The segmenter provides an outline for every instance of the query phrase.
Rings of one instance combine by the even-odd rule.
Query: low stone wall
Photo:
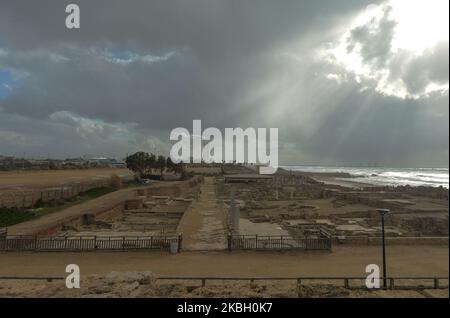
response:
[[[198,166],[200,167],[186,167],[186,171],[189,172],[191,172],[197,175],[210,176],[217,176],[222,174],[222,168],[220,167],[204,167]]]
[[[48,202],[68,199],[78,195],[89,190],[97,188],[105,187],[109,185],[109,180],[105,179],[106,180],[99,180],[91,182],[87,182],[63,185],[54,187],[40,189],[18,190],[8,190],[0,193],[0,207],[13,208],[33,208],[37,201]]]
[[[186,191],[195,187],[203,181],[203,177],[199,176],[185,181],[163,183],[159,183],[149,187],[134,190],[130,189],[126,189],[114,192],[106,195],[84,203],[88,205],[85,211],[76,211],[75,215],[65,217],[64,213],[67,209],[46,216],[37,220],[33,220],[15,225],[9,229],[16,229],[11,232],[15,235],[35,235],[39,237],[53,235],[62,229],[66,225],[70,225],[77,226],[83,224],[84,215],[89,214],[93,216],[96,220],[105,220],[121,214],[124,209],[127,202],[137,201],[143,201],[136,197],[142,194],[151,195],[159,195],[160,192],[167,193],[174,193]],[[27,226],[26,233],[23,227],[26,224],[33,224],[33,227]],[[75,209],[78,210],[80,207],[74,206],[68,209]],[[32,222],[38,222],[39,226],[34,225]],[[49,219],[48,223],[44,222],[46,217]]]
[[[112,218],[121,214],[124,209],[124,203],[120,203],[95,211],[89,211],[88,213],[66,218],[57,223],[49,224],[49,226],[43,230],[39,230],[34,233],[35,236],[40,237],[44,237],[54,235],[61,231],[64,225],[65,226],[69,225],[76,226],[74,227],[83,225],[84,221],[84,216],[87,214],[93,215],[95,220],[107,220]]]
[[[100,211],[95,215],[95,219],[104,221],[109,220],[121,215],[125,207],[125,203],[123,202],[115,206],[110,209],[106,209],[102,211]]]
[[[205,181],[203,176],[196,176],[186,181],[173,182],[162,184],[156,184],[147,188],[143,189],[137,189],[137,196],[172,196],[176,197],[189,190],[194,188]]]
[[[385,239],[386,245],[436,245],[449,246],[449,237],[386,237]],[[346,236],[344,240],[340,240],[336,237],[333,238],[333,244],[352,245],[381,245],[382,242],[381,237],[357,236]]]

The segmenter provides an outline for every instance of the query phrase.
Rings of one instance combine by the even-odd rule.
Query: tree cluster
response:
[[[156,170],[162,176],[164,170],[171,171],[175,173],[183,173],[183,162],[176,164],[168,156],[167,158],[161,155],[157,156],[151,153],[141,152],[136,152],[125,159],[126,164],[127,168],[138,174],[142,178],[149,175],[154,175]]]

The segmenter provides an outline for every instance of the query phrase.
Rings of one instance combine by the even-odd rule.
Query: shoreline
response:
[[[323,182],[324,184],[335,185],[347,188],[353,188],[351,189],[357,188],[359,189],[371,187],[377,187],[377,185],[357,181],[337,179],[336,177],[324,176],[317,175],[313,175],[310,177],[319,182]]]
[[[375,177],[382,178],[384,177],[379,175],[373,176],[368,176],[353,174],[346,172],[317,172],[303,171],[297,170],[299,171],[291,171],[294,173],[305,175],[319,182],[346,187],[352,188],[387,187],[406,187],[404,186],[414,187],[439,188],[441,187],[448,190],[449,188],[449,184],[444,185],[440,184],[439,185],[423,184],[414,184],[418,181],[414,181],[410,183],[400,181],[396,183],[390,182],[383,182],[378,180],[375,182],[370,182],[370,177]],[[364,181],[356,180],[356,178],[365,179]],[[290,171],[285,169],[284,169],[286,171]]]

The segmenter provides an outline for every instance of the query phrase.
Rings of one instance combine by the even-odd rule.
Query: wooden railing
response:
[[[178,252],[181,249],[182,235],[176,236],[124,236],[120,237],[88,236],[60,236],[39,238],[27,236],[9,236],[5,239],[0,239],[0,251],[84,251],[107,250],[170,250],[172,244],[177,244]]]
[[[331,237],[315,237],[293,238],[289,236],[270,236],[248,235],[228,235],[228,249],[231,250],[288,250],[296,249],[305,250],[331,250]]]

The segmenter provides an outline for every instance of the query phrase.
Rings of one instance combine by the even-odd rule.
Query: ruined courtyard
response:
[[[187,275],[221,277],[287,276],[334,275],[357,276],[364,275],[364,263],[379,260],[381,230],[378,209],[390,209],[391,213],[386,218],[386,239],[390,260],[396,269],[389,274],[398,277],[408,276],[425,278],[423,288],[448,288],[448,238],[448,190],[440,188],[393,187],[348,187],[324,183],[311,175],[279,169],[275,175],[263,176],[256,173],[254,169],[241,166],[220,167],[194,167],[195,175],[186,181],[163,181],[131,188],[125,188],[52,214],[8,227],[6,239],[2,240],[2,275],[51,275],[62,270],[49,263],[61,254],[61,261],[77,260],[89,273],[105,275],[114,270],[151,270],[161,277]],[[229,292],[230,285],[225,284],[207,289],[195,289],[197,294],[184,291],[180,294],[196,297],[214,289],[217,296]],[[32,272],[20,265],[22,258],[39,262],[39,273]],[[299,296],[298,287],[290,289],[282,284],[280,295]],[[377,295],[342,292],[337,297],[374,297]],[[5,292],[14,294],[21,288],[19,283],[8,283]],[[311,290],[325,290],[324,294],[335,295],[332,287],[318,287],[312,282]],[[249,295],[272,296],[280,291],[267,293],[250,288]],[[265,269],[263,263],[281,261],[284,266]],[[135,295],[159,296],[158,291],[139,293]],[[327,265],[330,261],[340,265],[341,271]],[[431,291],[427,295],[418,293],[420,297],[441,294]],[[183,284],[175,282],[175,287],[185,291]],[[437,286],[430,277],[440,277]],[[411,262],[417,262],[417,267],[410,267]],[[397,282],[396,289],[402,289],[402,285]],[[311,292],[310,297],[322,295]],[[133,264],[125,261],[130,256]],[[187,258],[180,262],[177,257]],[[125,291],[117,291],[116,296]]]

